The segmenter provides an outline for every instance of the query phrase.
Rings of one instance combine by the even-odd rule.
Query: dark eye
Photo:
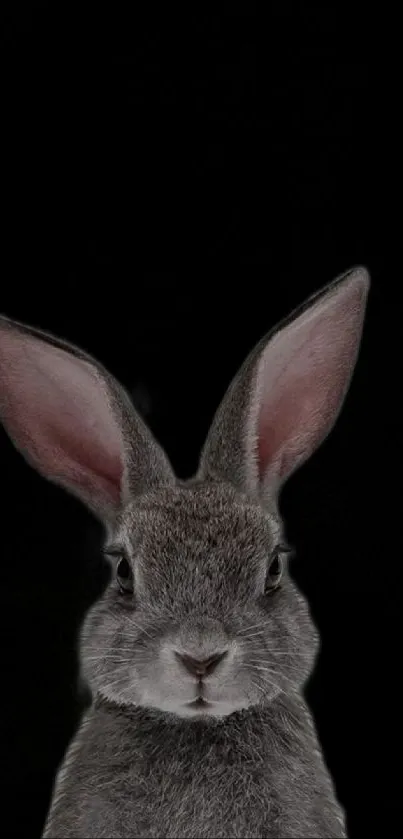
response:
[[[267,569],[265,584],[265,594],[269,594],[275,591],[279,586],[281,580],[283,569],[283,560],[282,555],[290,550],[288,547],[279,545],[275,548],[270,557]]]
[[[128,561],[125,557],[121,557],[118,563],[116,570],[116,577],[120,592],[123,594],[129,594],[133,593],[133,573],[130,565]]]
[[[125,594],[129,594],[133,593],[134,584],[133,573],[130,564],[123,551],[123,548],[118,544],[111,544],[104,548],[104,556],[114,557],[115,574],[120,593]]]

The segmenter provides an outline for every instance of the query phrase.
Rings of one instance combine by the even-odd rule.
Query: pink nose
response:
[[[227,656],[228,652],[224,651],[218,652],[207,659],[201,660],[196,659],[184,653],[179,653],[175,651],[175,656],[188,672],[198,678],[202,678],[211,674],[222,660]]]

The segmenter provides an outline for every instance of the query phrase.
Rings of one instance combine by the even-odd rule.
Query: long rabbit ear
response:
[[[111,523],[132,495],[142,492],[156,484],[174,482],[174,477],[168,461],[132,405],[126,392],[104,368],[88,355],[77,348],[46,333],[0,317],[0,417],[11,439],[27,460],[45,477],[61,485],[77,496],[105,523]]]
[[[227,480],[243,491],[257,494],[262,500],[277,493],[288,477],[313,453],[334,425],[348,389],[358,353],[370,280],[366,268],[358,267],[340,277],[310,298],[258,343],[231,384],[215,416],[201,456],[198,476],[203,479],[213,478]]]

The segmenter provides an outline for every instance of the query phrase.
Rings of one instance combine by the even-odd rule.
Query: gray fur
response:
[[[356,360],[369,281],[365,269],[355,269],[317,295],[258,345],[231,386],[215,418],[194,479],[185,482],[174,479],[167,460],[142,424],[142,442],[136,432],[138,420],[133,409],[123,431],[125,464],[129,463],[130,497],[107,519],[108,541],[127,555],[134,577],[134,596],[120,595],[115,574],[103,595],[87,614],[81,633],[81,669],[93,692],[93,700],[59,770],[44,837],[240,837],[345,837],[345,820],[319,746],[311,715],[301,693],[314,665],[320,642],[307,605],[285,566],[281,586],[271,595],[263,594],[269,558],[283,539],[277,504],[280,485],[323,439],[340,409]],[[325,326],[346,334],[335,362],[329,349],[329,376],[339,377],[337,401],[324,419],[315,406],[316,435],[304,426],[286,442],[264,470],[258,462],[259,408],[264,403],[265,371],[274,336],[287,329],[307,329],[322,305],[326,308]],[[197,683],[174,655],[179,651],[203,660],[219,649],[228,654],[203,684],[204,697],[212,704],[200,711],[187,704],[197,696]],[[118,407],[121,388],[94,361],[86,357],[112,392],[120,429],[122,409]],[[142,445],[156,468],[148,482]],[[0,359],[7,351],[0,324]],[[12,437],[14,416],[3,415]],[[136,479],[136,462],[143,464],[140,484]],[[287,382],[280,399],[287,399]]]

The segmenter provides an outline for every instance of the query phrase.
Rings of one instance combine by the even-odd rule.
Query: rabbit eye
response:
[[[270,557],[266,575],[265,588],[265,593],[269,594],[275,591],[278,587],[281,580],[283,568],[283,563],[282,554],[286,552],[287,549],[282,546],[277,546],[274,550]]]
[[[125,594],[129,594],[133,593],[134,583],[132,568],[124,553],[124,549],[118,544],[107,545],[103,552],[105,556],[113,557],[117,562],[115,574],[120,593]]]
[[[132,570],[128,561],[125,557],[121,557],[117,566],[116,573],[116,577],[120,592],[123,594],[129,594],[133,593],[133,574]]]

